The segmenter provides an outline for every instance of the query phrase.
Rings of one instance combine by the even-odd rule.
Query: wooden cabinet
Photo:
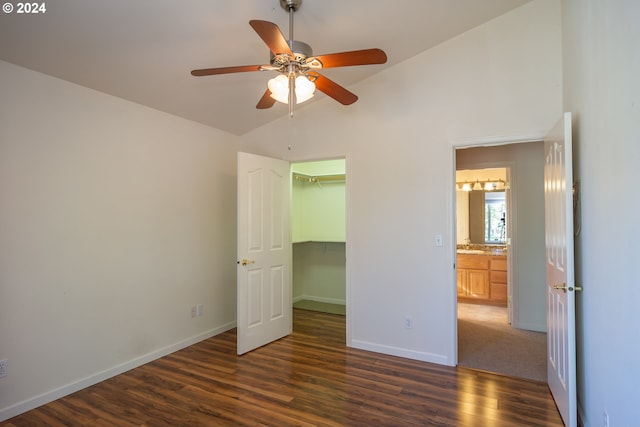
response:
[[[485,300],[490,298],[489,273],[489,258],[482,255],[457,255],[458,271],[458,296],[463,298],[478,299]]]
[[[465,300],[507,306],[507,267],[506,256],[477,255],[459,254],[457,257],[457,293],[460,300]]]
[[[457,274],[458,297],[478,299],[487,299],[490,297],[489,276],[487,270],[478,270],[458,269]]]
[[[506,256],[502,256],[500,257],[492,257],[490,261],[490,298],[493,303],[505,306],[507,305],[507,263]]]

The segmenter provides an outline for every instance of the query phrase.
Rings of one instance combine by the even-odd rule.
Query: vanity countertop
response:
[[[467,248],[467,245],[459,245],[457,248],[457,254],[472,255],[497,256],[506,256],[507,252],[506,246],[482,245],[469,245]]]

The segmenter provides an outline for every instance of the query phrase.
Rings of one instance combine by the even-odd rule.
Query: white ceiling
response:
[[[0,59],[106,93],[240,135],[287,114],[287,106],[278,103],[270,110],[256,110],[255,105],[266,88],[266,81],[275,75],[272,71],[201,77],[190,76],[191,69],[243,65],[265,64],[269,62],[269,50],[247,22],[253,18],[277,23],[285,36],[289,34],[288,15],[275,0],[54,0],[46,3],[47,11],[43,14],[0,13]],[[355,83],[526,3],[531,0],[413,0],[391,1],[367,0],[303,0],[300,10],[295,13],[294,38],[312,45],[315,55],[368,48],[382,48],[388,55],[388,64],[328,69],[321,73],[349,89]],[[320,92],[310,103],[329,99]],[[366,96],[360,96],[359,102],[366,102]]]

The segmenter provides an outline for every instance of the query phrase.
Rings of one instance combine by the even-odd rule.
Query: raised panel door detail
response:
[[[285,281],[283,276],[284,272],[283,266],[272,266],[270,270],[270,295],[271,299],[270,310],[270,319],[273,320],[280,318],[284,316],[284,308],[285,304],[284,297],[286,294],[284,291],[284,287]]]
[[[263,170],[255,170],[248,173],[248,192],[247,197],[248,201],[247,214],[248,218],[247,231],[247,248],[249,253],[261,251],[263,247]]]
[[[270,249],[273,250],[283,250],[284,239],[283,218],[287,217],[283,213],[285,206],[283,203],[283,180],[286,179],[275,170],[271,170],[269,175],[271,198],[271,210],[269,218],[271,231],[270,236],[271,236]]]
[[[566,206],[564,199],[567,190],[566,187],[564,160],[564,147],[557,142],[553,142],[551,147],[548,151],[545,160],[545,195],[546,199],[545,210],[546,240],[548,244],[546,248],[547,256],[547,263],[551,265],[557,270],[561,272],[565,272],[566,256]]]
[[[457,272],[457,292],[458,296],[463,297],[465,297],[467,293],[466,288],[466,270],[458,269]]]
[[[264,286],[263,274],[262,269],[255,269],[248,272],[248,282],[247,293],[248,307],[247,316],[248,314],[247,324],[249,328],[254,328],[260,325],[264,322],[263,304]]]
[[[470,297],[476,298],[489,299],[489,280],[488,271],[484,270],[467,270],[468,277],[467,278],[468,293]]]

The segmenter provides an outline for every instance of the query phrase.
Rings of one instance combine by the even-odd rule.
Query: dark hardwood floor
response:
[[[294,313],[294,331],[292,335],[240,357],[235,354],[235,331],[229,331],[1,423],[2,426],[398,426],[563,426],[546,384],[462,368],[453,368],[347,348],[345,344],[345,317],[297,309]]]

